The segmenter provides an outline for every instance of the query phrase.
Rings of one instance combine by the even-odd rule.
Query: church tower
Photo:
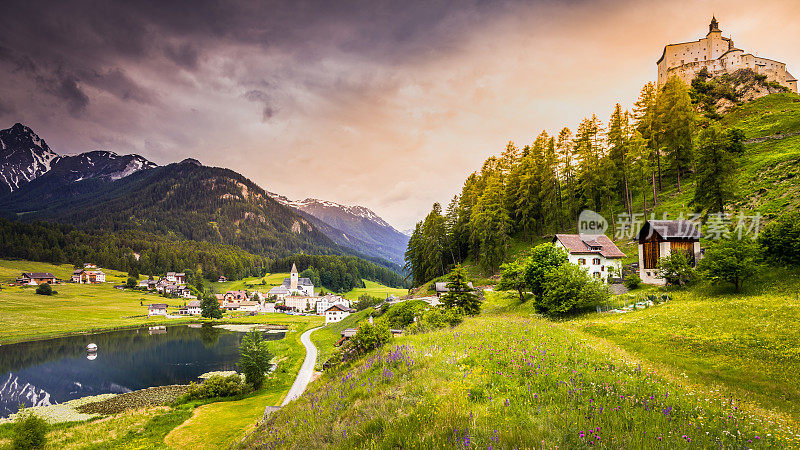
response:
[[[297,269],[295,264],[293,262],[293,264],[290,275],[290,291],[296,291],[298,288],[298,274]]]

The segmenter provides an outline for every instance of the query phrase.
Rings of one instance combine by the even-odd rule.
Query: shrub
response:
[[[592,308],[606,301],[610,295],[606,287],[602,282],[592,279],[584,269],[572,264],[564,264],[547,273],[543,283],[543,297],[536,303],[540,310],[550,315],[562,315]]]
[[[704,258],[700,262],[698,267],[713,284],[728,282],[734,285],[736,292],[740,291],[742,282],[756,274],[758,268],[757,261],[757,245],[750,239],[739,240],[735,239],[721,239],[708,249]]]
[[[536,299],[541,299],[544,293],[544,282],[546,277],[549,272],[565,264],[568,260],[567,253],[563,250],[550,243],[545,243],[536,246],[532,251],[531,256],[527,259],[526,264],[525,280],[528,287],[534,295]]]
[[[136,278],[130,277],[127,279],[126,286],[126,287],[130,288],[134,288],[136,287],[138,282]]]
[[[792,212],[794,213],[785,214],[765,226],[758,235],[758,243],[765,258],[770,262],[776,264],[792,266],[800,266],[800,212]]]
[[[244,374],[247,383],[252,384],[255,389],[259,389],[263,383],[264,378],[269,366],[272,355],[268,349],[268,342],[263,340],[261,332],[253,329],[244,336],[240,345],[240,353],[239,366]]]
[[[665,257],[660,259],[659,264],[659,276],[665,279],[667,284],[672,285],[684,285],[693,281],[696,276],[695,272],[690,262],[689,257],[686,252],[680,251],[676,251]]]
[[[632,290],[638,288],[642,282],[642,280],[637,273],[630,273],[624,280],[624,284],[628,289]]]
[[[361,311],[370,307],[375,307],[383,301],[381,298],[372,296],[368,294],[362,294],[358,299],[358,301],[355,306],[357,311]]]
[[[409,300],[391,306],[385,314],[385,318],[388,322],[390,327],[395,328],[404,328],[414,322],[414,318],[424,310],[429,305],[422,301],[413,301]]]
[[[39,285],[36,289],[36,294],[50,296],[48,295],[53,295],[57,292],[54,291],[49,283],[44,283]]]
[[[365,323],[361,324],[356,333],[350,340],[350,348],[357,354],[362,354],[370,351],[383,345],[391,339],[391,334],[385,321],[381,320],[374,324]]]
[[[236,374],[226,376],[220,375],[213,375],[203,382],[199,384],[193,383],[190,384],[187,392],[188,399],[199,399],[219,397],[228,397],[242,394],[247,392],[247,388],[240,375]]]
[[[44,448],[46,441],[46,435],[49,427],[45,420],[31,413],[25,413],[23,409],[17,415],[13,426],[12,449],[37,449]]]
[[[463,314],[456,309],[431,308],[423,312],[419,319],[408,327],[408,332],[413,334],[432,331],[438,329],[444,328],[448,326],[452,327],[460,324],[463,320]]]

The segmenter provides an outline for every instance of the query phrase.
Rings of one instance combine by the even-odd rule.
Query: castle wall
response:
[[[676,76],[686,83],[689,84],[699,71],[705,68],[713,75],[733,72],[740,69],[751,69],[757,73],[767,75],[767,81],[774,81],[788,88],[793,92],[797,92],[797,81],[787,73],[785,63],[755,56],[735,48],[732,39],[723,38],[720,31],[710,31],[706,37],[694,42],[666,45],[661,59],[657,62],[658,72],[657,86],[662,86],[671,76]]]

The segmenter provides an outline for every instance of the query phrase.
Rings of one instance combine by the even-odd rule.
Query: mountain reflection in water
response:
[[[239,344],[244,334],[216,328],[206,324],[200,327],[176,326],[116,331],[5,345],[0,346],[0,418],[16,412],[20,403],[29,406],[42,406],[59,403],[81,397],[106,393],[122,393],[154,386],[186,383],[197,380],[198,375],[211,371],[236,370]],[[87,358],[86,346],[89,342],[98,345],[95,359]],[[264,333],[264,339],[275,340],[283,338],[284,333]]]

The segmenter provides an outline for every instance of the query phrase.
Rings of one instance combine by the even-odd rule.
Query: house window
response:
[[[596,278],[600,278],[601,274],[598,272],[594,272],[593,275]]]
[[[600,258],[594,258],[593,260],[593,264],[596,265],[600,265],[600,262],[601,264]]]
[[[586,259],[584,258],[579,258],[578,261],[579,265],[586,265]]]
[[[601,271],[605,271],[605,266],[601,266]]]

